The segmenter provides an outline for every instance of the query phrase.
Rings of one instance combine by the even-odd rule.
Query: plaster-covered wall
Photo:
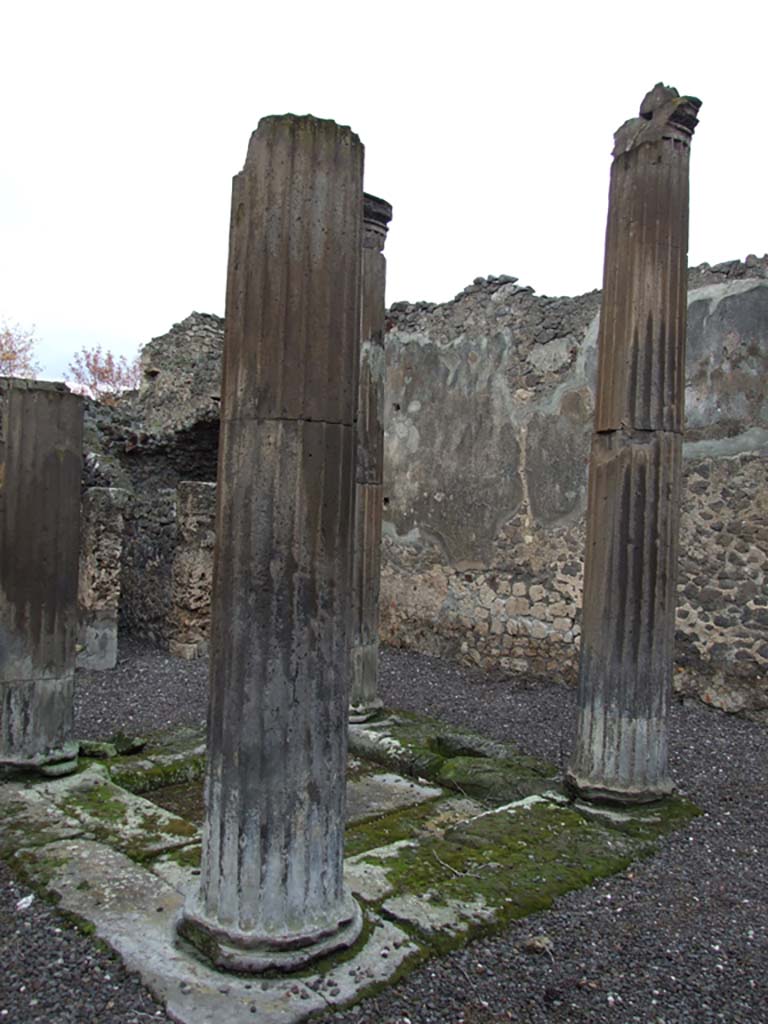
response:
[[[577,667],[588,452],[593,404],[600,293],[569,299],[549,299],[520,288],[513,279],[479,279],[449,304],[397,304],[391,309],[387,339],[384,562],[382,586],[382,630],[386,641],[473,661],[489,669],[573,678]],[[767,260],[698,268],[691,274],[686,392],[687,432],[678,636],[678,684],[733,708],[768,707],[765,552],[768,548],[765,474],[768,451],[768,299]]]
[[[539,296],[510,277],[478,279],[449,304],[397,303],[388,311],[382,630],[384,641],[454,657],[508,673],[575,679],[578,656],[587,458],[591,430],[600,292],[569,299]],[[686,394],[687,421],[677,644],[678,687],[735,710],[767,708],[768,602],[766,597],[768,410],[768,258],[745,260],[689,271],[689,331]],[[205,653],[213,543],[214,489],[203,482],[177,487],[182,479],[214,480],[223,320],[194,313],[144,349],[142,390],[123,409],[103,411],[89,441],[88,482],[128,487],[121,624],[167,643],[186,657]]]

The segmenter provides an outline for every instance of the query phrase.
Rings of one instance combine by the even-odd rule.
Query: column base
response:
[[[27,771],[41,771],[47,774],[65,774],[76,769],[79,744],[73,737],[74,670],[58,677],[30,678],[27,665],[21,664],[15,678],[0,680],[0,766]],[[3,666],[8,673],[9,667]]]
[[[217,968],[241,973],[258,974],[270,971],[290,972],[301,969],[316,960],[352,946],[361,933],[363,921],[361,909],[352,896],[347,893],[339,920],[335,925],[305,932],[290,932],[283,935],[263,936],[234,929],[226,929],[211,921],[194,905],[185,907],[176,925],[178,935],[189,942]]]
[[[350,724],[361,724],[373,718],[383,707],[383,700],[377,699],[366,704],[350,705],[349,710],[348,720]]]
[[[604,782],[593,781],[580,777],[569,771],[565,774],[564,785],[571,795],[592,802],[625,805],[643,804],[661,800],[672,795],[676,790],[670,778],[666,778],[658,781],[657,783],[640,788],[625,787]]]
[[[0,754],[0,773],[11,775],[24,772],[36,772],[48,777],[58,777],[73,773],[78,767],[79,742],[66,743],[60,748],[26,758]]]
[[[350,693],[349,722],[359,723],[367,720],[383,707],[383,703],[378,696],[378,665],[379,643],[376,641],[368,644],[353,644],[351,651],[351,671],[352,681]]]

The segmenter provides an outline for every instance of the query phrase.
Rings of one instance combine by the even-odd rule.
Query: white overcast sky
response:
[[[366,146],[365,188],[394,204],[388,246],[388,299],[446,301],[477,276],[513,274],[543,294],[577,294],[600,286],[612,133],[636,112],[644,94],[660,79],[704,101],[692,154],[690,263],[715,262],[768,251],[766,68],[766,2],[714,3],[477,2],[293,0],[234,2],[5,0],[0,6],[0,239],[0,318],[36,328],[45,377],[61,377],[75,350],[98,344],[127,355],[195,310],[223,314],[231,178],[242,166],[249,136],[261,116],[273,113],[310,113],[352,126]]]

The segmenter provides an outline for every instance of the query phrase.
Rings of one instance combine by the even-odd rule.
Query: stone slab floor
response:
[[[0,852],[33,887],[50,895],[62,910],[113,948],[158,998],[171,1018],[184,1024],[292,1022],[352,1003],[398,978],[427,959],[550,905],[556,896],[622,869],[638,858],[653,852],[660,837],[697,814],[692,804],[679,798],[625,813],[570,802],[560,788],[556,767],[520,753],[518,749],[412,713],[387,711],[372,722],[351,727],[345,873],[349,885],[364,908],[365,928],[356,946],[297,975],[254,978],[216,972],[175,939],[174,923],[189,888],[198,884],[204,750],[201,733],[193,728],[172,729],[143,742],[122,739],[123,755],[108,746],[86,746],[78,774],[42,782],[19,778],[0,787]]]

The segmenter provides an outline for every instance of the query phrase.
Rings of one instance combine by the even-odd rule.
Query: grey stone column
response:
[[[116,667],[118,652],[118,618],[120,599],[124,520],[123,513],[129,501],[129,494],[125,489],[94,487],[85,491],[82,500],[80,555],[79,572],[79,619],[77,668],[92,670],[107,670]]]
[[[576,745],[567,776],[571,787],[586,798],[629,803],[658,799],[672,790],[667,761],[667,722],[672,670],[683,433],[687,273],[689,147],[700,102],[659,84],[644,98],[639,117],[626,123],[616,132],[610,191],[598,357],[596,409],[590,468],[581,654]]]
[[[212,582],[215,535],[216,484],[211,482],[183,481],[178,484],[176,500],[177,544],[173,562],[171,605],[169,616],[169,654],[189,660],[207,656],[209,648]]]
[[[78,622],[78,572],[82,454],[82,400],[62,385],[0,377],[0,766],[8,768],[38,768],[48,774],[62,774],[75,768],[78,746],[73,737],[73,690]]]
[[[353,616],[352,679],[350,699],[350,721],[364,721],[381,706],[378,690],[379,611],[383,485],[383,411],[385,370],[384,339],[386,264],[383,252],[388,226],[392,216],[391,204],[365,193],[364,198],[364,230],[362,260],[362,339],[358,401],[354,561],[353,566]]]
[[[290,970],[355,941],[361,927],[361,912],[342,882],[351,612],[355,421],[359,367],[363,147],[353,132],[330,121],[288,115],[263,119],[252,136],[244,169],[234,180],[227,298],[212,616],[206,805],[200,891],[187,904],[178,929],[218,966],[240,971]]]

